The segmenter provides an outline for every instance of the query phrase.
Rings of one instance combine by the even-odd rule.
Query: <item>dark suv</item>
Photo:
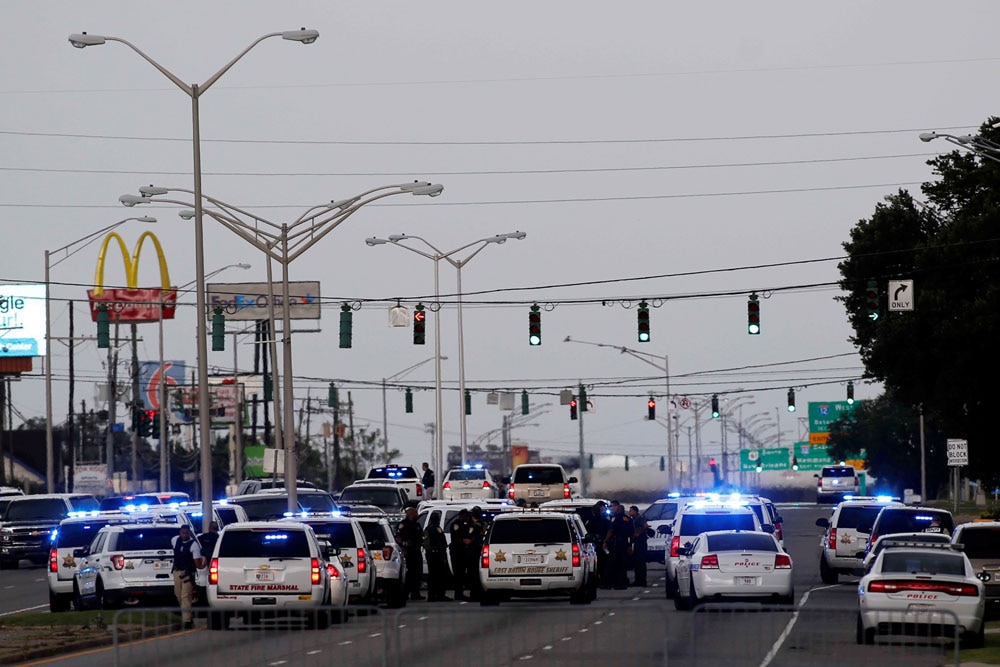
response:
[[[865,555],[869,552],[878,537],[891,534],[906,533],[931,532],[952,534],[954,530],[954,521],[951,512],[942,509],[923,507],[910,507],[888,506],[881,510],[870,527],[866,525],[858,525],[857,530],[863,533],[869,533],[865,551]]]
[[[73,511],[96,511],[99,506],[97,499],[90,494],[41,494],[39,495],[16,496],[8,503],[0,521],[0,569],[17,569],[20,559],[27,559],[36,564],[43,564],[48,560],[51,532]]]

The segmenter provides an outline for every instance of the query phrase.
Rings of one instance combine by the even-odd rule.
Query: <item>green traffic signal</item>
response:
[[[867,316],[870,320],[875,321],[879,318],[880,314],[879,309],[879,294],[877,281],[871,280],[867,282],[866,293],[866,298]]]
[[[759,335],[761,330],[760,321],[760,304],[756,293],[752,293],[749,297],[747,306],[748,316],[747,330],[749,335]]]
[[[638,342],[646,343],[650,341],[650,320],[648,307],[648,303],[644,300],[638,305],[637,322],[637,336]]]
[[[350,305],[343,303],[341,309],[339,327],[339,348],[352,348],[352,342],[353,313]]]
[[[223,351],[225,348],[225,319],[222,308],[215,308],[212,317],[212,351]]]
[[[711,403],[711,414],[712,418],[719,418],[721,413],[719,407],[719,399],[717,394],[712,396]]]
[[[105,304],[99,304],[97,311],[97,347],[100,349],[108,349],[110,346],[110,317],[108,309]]]
[[[541,315],[539,307],[537,304],[532,305],[529,312],[529,346],[537,346],[541,345]]]

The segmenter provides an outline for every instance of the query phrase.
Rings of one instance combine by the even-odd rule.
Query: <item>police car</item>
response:
[[[413,466],[397,464],[389,464],[382,466],[377,466],[370,468],[365,478],[354,482],[355,484],[382,483],[389,483],[394,484],[406,491],[408,497],[418,501],[423,498],[423,487],[420,476]]]
[[[406,571],[402,551],[395,542],[394,530],[383,512],[379,511],[378,514],[352,514],[352,517],[362,530],[366,540],[368,549],[373,558],[376,583],[376,597],[386,603],[389,608],[405,607],[406,599],[404,584]]]
[[[442,500],[490,499],[498,496],[498,487],[490,472],[480,464],[473,465],[465,464],[464,466],[449,469],[442,480]]]
[[[227,629],[233,616],[240,616],[245,624],[258,623],[263,614],[304,616],[311,628],[324,629],[332,622],[347,620],[346,609],[348,594],[346,578],[336,559],[329,552],[325,553],[312,528],[302,522],[282,521],[278,522],[252,522],[231,524],[222,529],[213,555],[209,563],[208,601],[210,607],[209,628],[215,630]]]
[[[874,644],[878,635],[911,635],[951,637],[958,633],[963,648],[981,648],[985,640],[985,592],[983,583],[978,579],[969,560],[957,545],[890,541],[876,558],[869,573],[862,578],[858,585],[859,606],[856,624],[856,640],[858,644]]]
[[[339,563],[340,569],[347,580],[350,602],[365,605],[374,605],[376,590],[376,578],[375,563],[372,552],[368,548],[364,532],[355,519],[343,516],[316,516],[304,515],[299,517],[280,520],[274,523],[280,526],[291,522],[304,524],[311,527],[319,541],[328,543],[333,550],[330,560]]]
[[[89,546],[73,549],[73,556],[79,564],[74,576],[74,593],[77,609],[92,607],[107,609],[136,605],[146,601],[174,602],[173,561],[172,538],[177,536],[181,525],[190,525],[184,512],[167,510],[156,513],[133,515],[129,523],[114,523],[100,527]]]
[[[665,498],[656,500],[647,507],[642,513],[647,522],[648,527],[653,531],[653,536],[647,540],[647,550],[646,561],[664,563],[670,540],[670,528],[680,508],[687,502],[691,502],[696,497],[683,495],[677,492],[672,492]]]
[[[713,531],[700,534],[687,546],[678,548],[680,556],[676,570],[677,588],[674,599],[675,608],[685,610],[704,601],[724,599],[773,601],[782,604],[792,604],[794,600],[792,577],[792,560],[772,534],[752,531]]]
[[[232,523],[249,521],[249,517],[242,506],[223,500],[215,500],[212,506],[212,520],[216,521],[220,528]],[[188,516],[194,526],[196,534],[201,533],[203,524],[203,508],[200,504],[186,506],[181,508]]]
[[[482,590],[481,606],[498,605],[500,601],[514,597],[544,597],[568,595],[572,604],[589,604],[592,599],[587,584],[587,568],[584,540],[573,517],[564,513],[524,510],[498,514],[494,519],[483,545],[480,558],[479,577]]]
[[[868,540],[868,534],[858,530],[858,527],[871,526],[882,508],[888,506],[904,506],[889,496],[849,496],[835,507],[829,519],[820,517],[815,524],[825,530],[820,543],[820,572],[823,583],[836,584],[840,573],[858,574],[862,571],[866,545]]]

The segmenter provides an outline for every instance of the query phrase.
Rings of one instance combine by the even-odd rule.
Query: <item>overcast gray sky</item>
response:
[[[337,377],[356,403],[355,425],[382,428],[382,401],[377,382],[433,355],[433,316],[425,347],[413,346],[409,330],[387,327],[387,303],[433,300],[433,262],[393,246],[366,247],[365,237],[416,233],[446,251],[487,236],[521,229],[528,237],[485,249],[463,269],[466,384],[475,391],[468,440],[501,426],[501,411],[486,403],[485,390],[530,390],[533,402],[554,406],[514,436],[550,456],[577,451],[577,425],[558,402],[558,389],[586,382],[597,409],[585,419],[588,452],[628,454],[651,463],[664,451],[666,429],[646,421],[646,395],[655,394],[665,418],[665,384],[657,369],[613,350],[562,342],[566,336],[669,356],[672,392],[702,403],[712,394],[753,393],[742,415],[780,412],[784,444],[801,436],[807,402],[843,399],[846,381],[863,373],[838,296],[836,263],[851,228],[887,194],[931,178],[925,161],[950,145],[918,141],[919,131],[973,132],[996,108],[998,2],[874,2],[524,2],[169,2],[6,0],[0,8],[6,30],[0,79],[0,210],[3,217],[0,280],[12,283],[43,281],[43,254],[131,215],[154,215],[175,285],[194,280],[192,227],[168,205],[126,210],[116,200],[144,184],[191,188],[191,107],[189,98],[131,50],[117,43],[77,50],[66,37],[80,31],[126,38],[188,83],[201,83],[263,33],[308,27],[321,32],[309,47],[273,38],[256,47],[200,99],[205,193],[273,220],[289,221],[310,206],[387,184],[423,178],[446,185],[438,199],[395,197],[363,209],[292,265],[291,279],[321,281],[325,305],[320,332],[294,336],[296,398],[325,397],[327,381]],[[431,455],[424,424],[434,419],[433,363],[406,376],[418,390],[413,414],[405,414],[402,391],[389,391],[389,440],[414,464]],[[454,269],[441,263],[445,444],[458,443],[458,359]],[[263,255],[230,232],[206,223],[207,271],[239,261],[253,264],[251,271],[228,270],[219,281],[264,281]],[[55,299],[76,299],[78,331],[92,335],[83,300],[93,277],[97,246],[91,246],[53,269]],[[167,323],[166,357],[195,363],[193,294],[186,294],[176,320]],[[91,400],[106,355],[90,341],[77,347],[78,396]],[[14,405],[25,417],[45,414],[41,363],[15,388]],[[354,349],[337,348],[338,306],[344,300],[367,301],[354,317]],[[53,345],[55,415],[65,415],[68,359],[64,344]],[[542,346],[527,346],[528,304],[545,305]],[[652,343],[637,344],[635,302],[651,301]],[[760,293],[763,334],[746,334],[746,295]],[[143,326],[140,359],[156,358],[156,326]],[[53,307],[53,336],[68,335],[65,303]],[[158,284],[154,261],[141,264],[141,284]],[[231,368],[230,350],[209,356],[210,367]],[[797,387],[798,415],[784,411],[789,386]],[[125,281],[116,259],[108,268],[108,283]],[[857,383],[858,398],[876,396],[880,388]],[[131,222],[121,230],[130,245],[141,230]],[[704,429],[705,442],[718,441],[717,424]],[[250,347],[242,346],[240,366],[250,366]],[[678,413],[684,435],[692,413]]]

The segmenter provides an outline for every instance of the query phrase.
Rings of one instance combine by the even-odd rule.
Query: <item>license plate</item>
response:
[[[274,581],[274,572],[266,570],[258,570],[255,574],[256,581],[265,582],[270,582]]]
[[[741,585],[751,586],[756,585],[756,577],[748,576],[739,576],[735,578],[735,585]]]
[[[545,490],[535,490],[531,493],[533,497],[543,497],[547,496],[547,491]]]
[[[518,563],[523,564],[541,564],[543,561],[543,556],[540,554],[527,554],[523,555],[518,555]]]
[[[910,603],[907,610],[909,612],[922,612],[934,609],[936,607],[932,604],[916,603]]]
[[[468,499],[472,497],[472,494],[470,493],[461,493],[460,496],[463,499]]]

